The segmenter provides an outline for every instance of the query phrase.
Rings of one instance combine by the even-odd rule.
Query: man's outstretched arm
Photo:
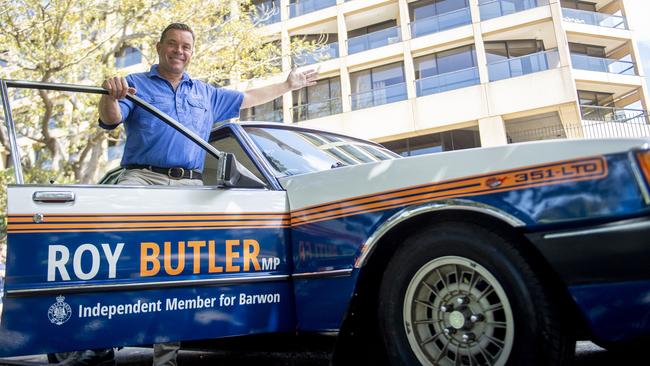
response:
[[[249,90],[244,93],[244,97],[241,108],[248,108],[269,102],[290,91],[297,90],[307,86],[315,85],[318,76],[318,72],[314,70],[310,70],[299,72],[297,72],[295,67],[294,67],[287,78],[284,82],[271,85],[264,87]]]

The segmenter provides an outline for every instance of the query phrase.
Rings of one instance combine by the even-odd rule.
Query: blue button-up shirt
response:
[[[178,121],[207,141],[213,123],[232,118],[237,117],[243,100],[243,93],[236,91],[214,87],[198,80],[191,79],[185,73],[175,92],[170,83],[158,73],[158,66],[154,64],[149,72],[132,74],[126,77],[129,86],[136,88],[136,95],[148,102]],[[139,107],[129,100],[125,99],[118,101],[127,135],[121,166],[137,164],[164,167],[181,167],[186,169],[203,170],[205,151],[200,147],[150,113]],[[106,129],[112,129],[117,126],[106,125],[100,121],[100,126]]]

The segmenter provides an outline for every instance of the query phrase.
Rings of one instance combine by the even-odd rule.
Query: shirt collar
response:
[[[165,80],[160,74],[158,71],[158,64],[155,64],[151,66],[150,71],[146,75],[150,78],[157,77],[162,79]],[[193,81],[189,76],[188,74],[184,72],[181,79],[181,83],[185,82],[189,82],[191,86],[192,84],[193,86]]]

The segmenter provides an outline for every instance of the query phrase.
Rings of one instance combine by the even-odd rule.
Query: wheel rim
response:
[[[504,290],[494,276],[484,267],[466,258],[455,256],[447,256],[432,260],[424,265],[410,281],[405,296],[403,310],[405,332],[411,347],[419,361],[424,365],[504,365],[512,348],[514,336],[514,323],[512,309]]]

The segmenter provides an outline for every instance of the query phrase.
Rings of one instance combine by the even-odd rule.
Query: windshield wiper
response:
[[[346,165],[339,161],[336,161],[335,163],[331,165],[331,169],[333,169],[341,167],[346,166]]]

